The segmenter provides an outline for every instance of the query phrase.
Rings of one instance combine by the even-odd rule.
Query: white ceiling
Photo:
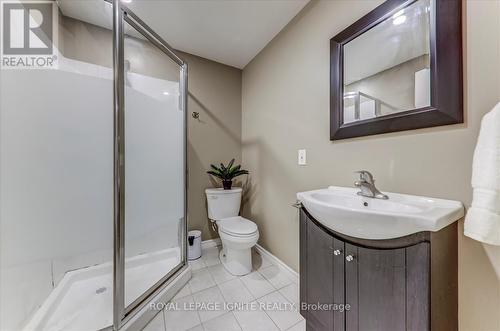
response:
[[[310,0],[167,0],[133,0],[126,4],[147,24],[173,47],[179,50],[232,66],[242,68],[252,60],[286,25]],[[109,5],[100,0],[57,0],[63,14],[84,21],[97,25],[110,28],[110,18]]]

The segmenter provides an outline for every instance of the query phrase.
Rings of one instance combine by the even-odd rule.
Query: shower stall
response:
[[[91,330],[137,328],[155,313],[148,304],[170,299],[189,278],[186,249],[187,184],[186,139],[187,65],[165,41],[119,0],[57,0],[55,6],[57,66],[50,69],[2,70],[0,74],[0,331],[25,330]]]

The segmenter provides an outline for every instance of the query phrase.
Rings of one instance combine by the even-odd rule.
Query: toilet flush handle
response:
[[[217,222],[211,219],[209,219],[211,223],[212,230],[216,232],[218,232],[218,228],[216,223]]]

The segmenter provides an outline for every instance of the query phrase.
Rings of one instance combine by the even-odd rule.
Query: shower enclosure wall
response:
[[[118,1],[59,0],[58,5],[58,69],[2,70],[0,76],[0,330],[96,330],[121,327],[146,309],[148,302],[180,279],[179,274],[186,272],[186,120],[187,66],[164,41],[125,6]],[[82,16],[89,12],[101,13],[97,15]]]

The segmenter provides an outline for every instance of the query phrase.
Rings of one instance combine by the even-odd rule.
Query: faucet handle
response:
[[[356,174],[357,172],[360,176],[360,180],[363,180],[367,182],[372,183],[374,182],[373,177],[373,176],[369,171],[363,170],[358,170],[360,171],[355,171]]]

